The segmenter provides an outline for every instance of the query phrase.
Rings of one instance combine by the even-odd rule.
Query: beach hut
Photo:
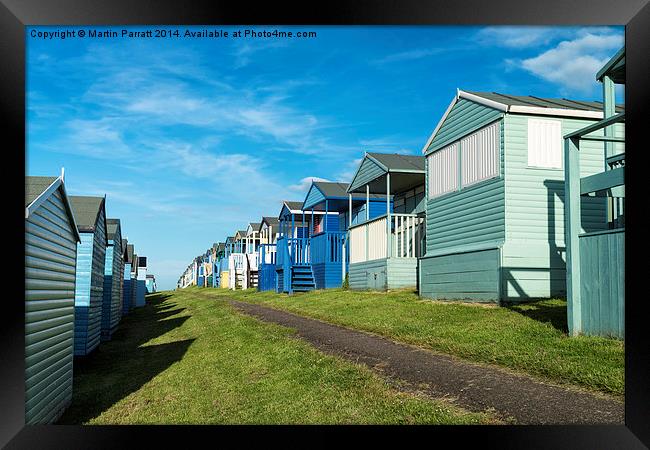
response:
[[[377,204],[373,210],[372,202],[366,210],[369,214],[364,217],[364,211],[355,212],[353,202],[349,206],[350,230],[349,234],[350,254],[349,285],[350,289],[370,289],[379,290],[399,288],[417,288],[418,258],[423,255],[425,239],[425,157],[417,155],[366,153],[360,163],[348,189],[349,194],[361,195],[365,193],[370,203],[370,195],[375,194],[384,198],[383,205]],[[392,210],[390,203],[391,195],[393,199]]]
[[[35,177],[29,176],[25,178],[25,396],[25,424],[50,424],[58,419],[72,399],[73,381],[75,277],[77,243],[81,241],[72,209],[65,189],[63,173],[60,177]]]
[[[156,284],[155,275],[151,274],[147,274],[146,277],[146,286],[145,284],[146,289],[146,293],[149,294],[155,293],[157,290]]]
[[[146,285],[147,265],[147,257],[142,256],[138,256],[137,259],[138,268],[137,277],[137,287],[136,292],[135,307],[141,307],[145,306]]]
[[[220,287],[226,289],[230,288],[229,269],[229,258],[231,254],[235,252],[236,248],[235,238],[234,236],[230,236],[226,238],[224,249],[224,254],[223,258],[220,262]]]
[[[308,261],[314,277],[315,288],[320,289],[340,287],[347,272],[349,260],[349,249],[346,238],[349,223],[355,223],[368,212],[368,217],[373,218],[386,212],[386,197],[375,194],[367,194],[348,193],[349,183],[335,182],[313,181],[300,208],[310,216],[310,222],[308,246]],[[389,195],[387,208],[391,209],[391,200]],[[314,215],[317,211],[321,215]]]
[[[258,239],[251,239],[248,233],[248,229],[252,227],[250,223],[245,230],[237,231],[234,236],[234,244],[232,247],[233,251],[229,254],[228,261],[229,283],[228,287],[231,289],[247,289],[257,282],[257,253],[248,253],[255,250]]]
[[[131,300],[130,309],[132,310],[136,307],[137,299],[137,290],[138,268],[138,256],[134,248],[133,253],[133,262],[131,268],[131,281],[130,285],[131,291]]]
[[[459,90],[423,148],[426,159],[426,253],[420,258],[419,291],[421,296],[437,299],[461,299],[492,302],[509,302],[566,295],[565,243],[563,137],[603,118],[603,103]],[[585,232],[602,231],[606,226],[606,207],[602,198],[582,197],[582,227]],[[602,170],[605,163],[602,150],[596,142],[587,142],[581,148],[580,176],[588,176]]]
[[[319,220],[320,224],[324,220],[322,216],[327,214],[323,211],[306,211],[302,209],[303,202],[297,201],[283,201],[281,210],[278,216],[280,236],[276,239],[276,291],[289,293],[309,291],[315,288],[314,276],[310,262],[309,240],[310,234],[313,230],[311,225],[312,221]],[[327,215],[338,216],[336,212],[332,212]]]
[[[259,256],[258,277],[258,290],[263,291],[276,290],[276,242],[279,235],[279,221],[277,217],[269,217],[263,216],[258,229],[260,238],[260,245],[258,251]]]
[[[212,286],[216,288],[220,287],[221,265],[221,261],[224,257],[225,251],[225,243],[221,242],[213,245],[213,252],[214,256],[213,263],[213,275]]]
[[[123,279],[122,302],[122,316],[127,315],[131,310],[131,300],[132,296],[131,292],[131,275],[132,269],[134,248],[132,244],[128,244],[126,237],[123,241],[124,251],[124,268]]]
[[[603,86],[602,120],[564,135],[564,152],[566,197],[564,207],[566,220],[567,296],[568,331],[573,335],[583,334],[616,337],[621,339],[625,337],[625,167],[625,140],[624,136],[625,114],[616,104],[615,84],[625,85],[625,49],[621,48],[595,76]],[[604,230],[590,232],[585,228],[584,198],[603,198],[607,206],[606,226]],[[584,170],[586,144],[599,143],[604,164],[589,176]]]
[[[122,250],[122,243],[120,219],[106,219],[108,244],[106,249],[104,275],[101,335],[101,340],[106,341],[110,340],[112,335],[116,329],[122,316],[122,300],[124,269],[124,260]]]
[[[108,243],[106,233],[105,197],[77,196],[69,196],[70,202],[76,221],[81,241],[78,246],[77,251],[75,297],[75,356],[84,356],[93,351],[100,344],[101,332],[105,260],[106,247]]]

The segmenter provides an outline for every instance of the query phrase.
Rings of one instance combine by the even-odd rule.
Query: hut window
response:
[[[562,143],[561,122],[556,120],[532,119],[528,119],[528,167],[562,169]]]
[[[434,198],[457,189],[458,185],[458,142],[432,153],[427,156],[428,177],[429,189],[429,198]]]
[[[461,140],[461,146],[462,186],[464,187],[499,175],[500,122],[496,122],[466,137]]]

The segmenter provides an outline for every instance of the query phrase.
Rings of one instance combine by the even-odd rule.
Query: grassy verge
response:
[[[474,305],[457,302],[440,302],[421,299],[412,291],[378,292],[358,292],[335,289],[288,296],[271,292],[212,290],[204,291],[217,298],[228,296],[242,300],[259,303],[349,327],[372,332],[400,341],[451,354],[473,361],[495,364],[562,383],[575,385],[593,390],[622,396],[624,391],[624,346],[622,341],[596,337],[568,337],[566,330],[566,302],[562,300],[546,300],[508,307]]]
[[[261,322],[237,312],[224,300],[206,296],[207,289],[194,289],[177,292],[162,292],[148,297],[148,304],[125,318],[111,342],[102,343],[96,351],[84,359],[75,360],[73,402],[59,423],[72,424],[218,424],[246,423],[279,424],[302,423],[405,423],[460,424],[493,423],[493,418],[486,414],[473,414],[449,404],[398,391],[363,366],[350,363],[340,358],[325,355],[295,337],[291,329]]]

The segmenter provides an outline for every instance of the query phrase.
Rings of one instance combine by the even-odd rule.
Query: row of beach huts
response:
[[[120,219],[106,217],[106,197],[82,196],[67,196],[63,169],[59,177],[25,176],[25,375],[26,393],[25,424],[42,424],[56,421],[71,401],[73,388],[73,358],[89,356],[102,342],[111,340],[122,318],[135,308],[145,306],[145,294],[155,291],[155,277],[147,272],[147,257],[136,254],[134,246],[124,236]]]
[[[458,90],[422,149],[423,156],[366,152],[351,180],[335,182],[313,181],[302,200],[283,201],[273,214],[247,224],[194,259],[179,278],[177,288],[192,286],[237,289],[253,288],[289,293],[340,287],[363,290],[416,289],[422,298],[505,303],[552,297],[567,297],[569,334],[592,334],[624,338],[625,165],[624,106],[615,102],[615,84],[625,84],[625,53],[623,48],[595,75],[603,89],[603,101],[583,101]]]

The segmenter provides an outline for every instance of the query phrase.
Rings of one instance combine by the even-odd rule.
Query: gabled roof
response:
[[[567,99],[547,98],[506,94],[491,92],[463,91],[457,88],[457,93],[450,104],[422,149],[422,153],[426,153],[434,138],[453,108],[460,99],[468,100],[505,113],[540,115],[594,119],[603,119],[603,103],[596,101],[580,101]],[[616,105],[616,112],[624,111],[624,104]]]
[[[284,201],[283,204],[285,206],[291,211],[302,211],[302,202],[298,201]]]
[[[276,217],[269,217],[265,216],[261,218],[263,219],[262,220],[259,225],[258,231],[260,231],[265,223],[270,227],[275,227],[279,226],[279,219]]]
[[[249,228],[254,232],[259,231],[259,229],[261,225],[261,223],[249,223]],[[248,228],[247,231],[248,233]]]
[[[351,184],[340,182],[331,182],[313,181],[308,191],[305,199],[300,208],[306,211],[312,208],[316,211],[323,211],[323,203],[328,200],[332,211],[336,211],[342,208],[347,209],[349,198],[348,188]],[[352,198],[355,203],[360,200],[366,201],[366,194],[353,193]],[[373,200],[378,199],[383,200],[385,197],[373,193],[368,197]]]
[[[247,232],[245,231],[247,230],[240,230],[236,232],[235,235],[234,239],[237,240],[246,237]]]
[[[97,221],[104,207],[105,197],[81,196],[70,196],[69,198],[75,217],[79,231],[84,232],[94,232]]]
[[[394,154],[378,153],[374,153],[368,152],[366,155],[374,160],[382,166],[387,172],[404,172],[425,173],[425,157],[418,155],[408,155],[393,153]]]
[[[107,225],[107,238],[110,240],[114,240],[116,234],[119,228],[121,233],[120,219],[107,218],[106,221]]]
[[[58,177],[32,176],[26,176],[25,179],[25,205],[28,206],[33,202],[57,180],[60,178]]]
[[[130,263],[131,263],[130,256],[128,252],[128,240],[129,239],[126,238],[122,239],[122,253],[123,259],[125,264]]]
[[[63,202],[69,217],[73,234],[77,242],[81,241],[78,230],[78,227],[72,206],[65,190],[65,186],[63,174],[59,177],[49,177],[25,176],[25,201],[26,205],[25,214],[25,218],[28,219],[31,213],[39,207],[41,203],[45,201],[51,193],[58,189],[62,190],[61,191]]]
[[[543,108],[553,110],[563,110],[561,111],[551,111],[560,115],[568,115],[575,117],[601,118],[603,117],[596,117],[596,114],[587,114],[590,112],[602,114],[603,106],[602,102],[596,101],[586,101],[572,100],[564,98],[560,99],[554,98],[544,98],[533,96],[525,96],[504,94],[493,92],[479,92],[465,91],[465,92],[481,98],[493,101],[508,106],[509,112],[536,112],[526,110],[530,108]],[[617,105],[617,112],[622,112],[624,109],[623,105]]]

